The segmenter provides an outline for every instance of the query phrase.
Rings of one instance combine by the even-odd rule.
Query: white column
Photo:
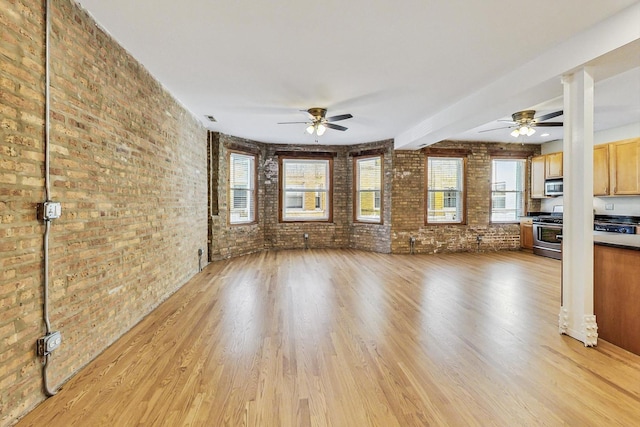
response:
[[[583,68],[573,73],[563,76],[564,96],[564,122],[563,161],[564,195],[562,273],[563,289],[562,293],[563,301],[559,318],[559,331],[581,341],[587,346],[597,346],[597,326],[594,314],[593,287],[593,114],[594,83],[588,69]]]

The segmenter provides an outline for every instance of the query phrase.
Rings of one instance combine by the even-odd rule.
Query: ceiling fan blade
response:
[[[330,123],[325,123],[325,126],[328,128],[341,131],[346,131],[348,128],[338,125]]]
[[[506,129],[514,128],[516,126],[509,126],[505,127],[491,129],[478,131],[480,132],[477,133],[481,133],[493,131],[497,130]]]
[[[344,115],[339,115],[330,117],[326,119],[328,123],[329,122],[334,122],[349,119],[353,117],[351,114],[342,114]]]
[[[297,121],[293,122],[279,122],[276,124],[308,124],[308,122],[302,121]]]
[[[563,122],[544,122],[542,123],[536,123],[532,126],[539,127],[554,127],[563,126]]]
[[[536,121],[534,122],[539,122],[548,120],[552,118],[559,117],[557,116],[563,115],[563,110],[559,110],[559,111],[554,112],[543,115],[538,117],[534,119]]]

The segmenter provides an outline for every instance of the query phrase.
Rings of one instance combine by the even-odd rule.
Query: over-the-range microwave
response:
[[[554,179],[550,180],[545,180],[545,196],[561,196],[563,193],[563,179]]]

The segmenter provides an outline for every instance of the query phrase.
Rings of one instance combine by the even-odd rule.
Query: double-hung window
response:
[[[464,198],[465,190],[464,186],[465,182],[465,158],[461,157],[434,157],[428,156],[426,172],[427,178],[427,202],[426,223],[430,224],[447,223],[465,223],[465,202]]]
[[[280,211],[282,221],[321,221],[330,222],[332,218],[332,158],[285,158],[281,158],[280,171],[280,188],[281,192]]]
[[[525,181],[526,159],[492,159],[491,186],[491,222],[517,222],[520,216],[524,216],[525,206]]]
[[[229,156],[229,224],[237,224],[252,223],[256,221],[256,156],[250,154],[231,152]]]
[[[354,158],[355,178],[355,195],[354,199],[355,220],[360,222],[381,223],[382,169],[382,156],[375,156],[373,157],[366,157]]]

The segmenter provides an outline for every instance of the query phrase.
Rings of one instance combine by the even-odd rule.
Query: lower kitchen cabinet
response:
[[[598,328],[598,334],[600,338],[636,354],[640,355],[640,294],[640,250],[625,249],[599,245],[594,245],[594,311]]]
[[[530,218],[527,220],[522,220],[520,224],[520,238],[521,248],[528,250],[533,250],[533,226]]]

